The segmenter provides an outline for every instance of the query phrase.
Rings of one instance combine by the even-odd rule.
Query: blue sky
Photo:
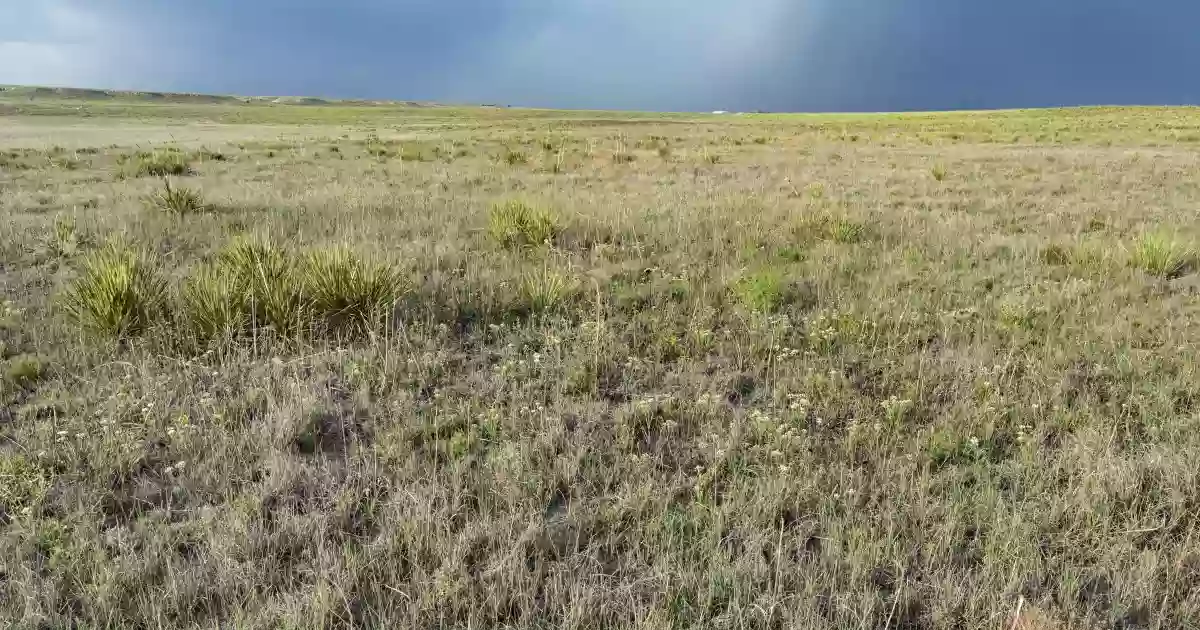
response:
[[[539,106],[671,110],[868,111],[1099,104],[1200,104],[1200,76],[1193,70],[1200,59],[1200,2],[1189,0],[208,0],[0,0],[0,83],[255,94],[404,99]]]

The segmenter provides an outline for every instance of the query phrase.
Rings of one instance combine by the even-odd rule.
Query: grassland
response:
[[[1200,240],[1200,110],[1147,108],[859,116],[699,116],[365,105],[62,99],[15,93],[0,97],[0,625],[11,627],[163,628],[458,627],[569,628],[1200,628],[1200,285],[1195,247]]]

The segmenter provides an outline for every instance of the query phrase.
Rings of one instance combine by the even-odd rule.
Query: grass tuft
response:
[[[571,275],[549,267],[545,267],[539,270],[527,273],[522,277],[520,287],[521,299],[531,313],[547,313],[560,311],[578,291],[578,283]]]
[[[154,192],[148,197],[148,201],[151,206],[172,214],[180,216],[202,212],[210,207],[203,201],[203,195],[197,190],[183,186],[172,187],[170,180],[164,177],[162,188]]]
[[[851,244],[858,243],[866,239],[867,235],[867,230],[864,224],[845,218],[837,218],[831,220],[829,224],[828,231],[829,238],[837,243],[844,244]]]
[[[489,211],[488,232],[491,237],[504,248],[512,249],[524,247],[538,246],[550,243],[562,230],[558,217],[549,209],[533,206],[520,200],[511,200],[503,203],[494,204]]]
[[[737,302],[750,311],[768,313],[776,312],[788,305],[800,304],[806,307],[810,306],[816,301],[808,284],[792,281],[782,269],[771,268],[761,270],[744,276],[735,283],[732,289]]]
[[[1149,233],[1143,235],[1135,245],[1131,253],[1130,264],[1154,276],[1171,279],[1184,275],[1192,270],[1197,262],[1197,254],[1195,249],[1171,236],[1161,233]]]
[[[156,177],[181,176],[193,174],[193,170],[182,153],[171,151],[148,153],[139,153],[129,165],[128,174],[134,177]]]
[[[77,228],[77,222],[74,216],[60,216],[55,219],[53,230],[48,240],[48,248],[56,257],[70,258],[79,252],[81,241]]]
[[[504,154],[502,156],[502,161],[510,166],[516,166],[528,164],[529,158],[525,153],[518,150],[509,148],[505,150]]]
[[[167,284],[161,276],[156,258],[148,252],[119,245],[111,245],[93,254],[84,262],[81,274],[64,295],[64,306],[69,316],[86,332],[100,338],[118,339],[140,335],[165,316],[167,301]]]

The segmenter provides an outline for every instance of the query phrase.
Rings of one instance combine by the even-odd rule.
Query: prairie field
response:
[[[1200,108],[1114,108],[883,115],[676,115],[371,104],[97,97],[8,91],[0,105],[0,627],[29,628],[619,628],[1200,629]]]

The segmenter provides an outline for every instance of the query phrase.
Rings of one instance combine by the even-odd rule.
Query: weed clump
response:
[[[76,219],[72,216],[61,216],[55,219],[53,231],[48,239],[47,248],[56,256],[62,258],[68,258],[78,253],[81,245],[81,239],[78,232]]]
[[[150,205],[163,211],[179,216],[201,212],[206,210],[210,207],[204,202],[203,195],[197,190],[183,186],[172,187],[170,180],[164,177],[162,189],[156,191],[149,196],[148,201]]]
[[[561,226],[557,216],[550,210],[533,206],[521,201],[514,200],[501,204],[496,204],[491,207],[488,220],[488,234],[504,248],[511,249],[542,245],[551,242],[561,231]]]
[[[829,238],[835,242],[841,244],[852,244],[860,242],[866,238],[867,234],[867,230],[864,224],[845,218],[837,218],[830,221],[828,229]]]
[[[68,290],[64,297],[65,312],[86,332],[100,338],[119,339],[139,335],[165,316],[168,296],[167,285],[160,273],[157,260],[149,252],[118,245],[111,245],[91,255],[84,263],[81,275]]]
[[[798,304],[808,307],[812,305],[815,301],[811,287],[807,283],[793,281],[780,269],[765,269],[745,276],[733,285],[733,293],[738,303],[750,311],[766,313],[776,312],[787,306]]]
[[[528,164],[529,159],[527,155],[520,151],[512,149],[507,149],[502,157],[503,162],[510,166],[516,166]]]
[[[1144,234],[1132,250],[1130,261],[1131,265],[1142,270],[1151,275],[1167,279],[1171,279],[1184,275],[1194,268],[1197,262],[1197,253],[1193,248],[1164,233]]]
[[[521,298],[528,311],[538,314],[559,311],[576,293],[578,285],[574,278],[563,272],[548,267],[540,270],[525,274],[522,279],[520,288]]]
[[[127,175],[134,177],[160,177],[189,175],[195,173],[181,152],[165,151],[149,153],[143,152],[136,155],[132,162],[128,163]]]

